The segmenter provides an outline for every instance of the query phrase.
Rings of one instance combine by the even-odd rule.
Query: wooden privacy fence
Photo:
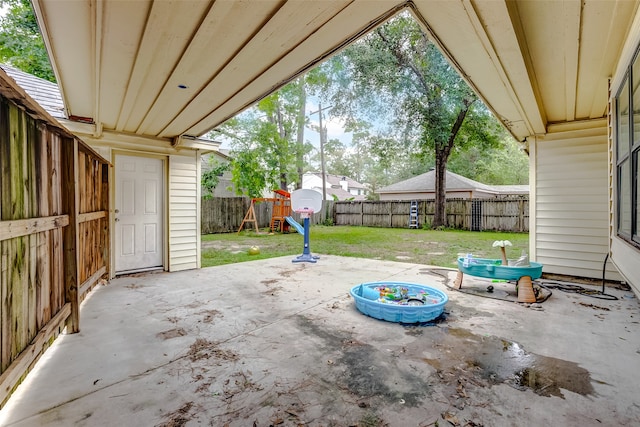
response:
[[[488,230],[498,231],[529,232],[529,205],[528,198],[506,198],[504,199],[447,199],[445,207],[448,227],[477,231]],[[335,202],[334,225],[366,226],[396,228],[407,228],[409,223],[409,216],[411,201],[353,201],[349,202]],[[435,200],[418,200],[418,226],[422,227],[426,224],[428,228],[433,221],[435,209]]]
[[[86,145],[63,129],[38,105],[0,71],[0,365],[0,407],[4,404],[11,393],[65,325],[70,333],[79,331],[79,305],[83,297],[107,271],[109,263],[108,180],[108,163]]]
[[[201,205],[201,233],[206,234],[232,232],[238,230],[250,205],[250,199],[247,197],[233,197],[231,198],[221,198],[203,199]],[[259,228],[265,228],[269,227],[272,213],[272,203],[266,202],[257,202],[254,207],[257,222]],[[327,219],[332,220],[333,212],[333,201],[325,201],[321,212],[314,214],[311,220],[311,224],[325,223]],[[291,216],[300,223],[302,223],[300,216],[294,212]]]
[[[485,230],[523,232],[529,232],[529,202],[527,197],[522,198],[494,199],[448,199],[446,203],[448,227],[477,231]],[[411,201],[324,201],[322,212],[313,216],[312,224],[324,224],[400,228],[408,228]],[[249,198],[237,197],[235,198],[216,198],[202,201],[202,234],[237,231],[250,205]],[[435,200],[418,200],[418,227],[432,224],[435,208]],[[256,218],[260,228],[268,228],[271,216],[271,204],[258,202],[255,206]],[[299,215],[292,214],[297,221],[301,222]]]

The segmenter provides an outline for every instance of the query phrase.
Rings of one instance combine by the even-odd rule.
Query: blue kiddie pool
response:
[[[424,285],[402,282],[371,282],[354,286],[350,292],[355,301],[356,308],[364,314],[377,319],[402,323],[418,323],[430,321],[438,317],[443,313],[445,304],[449,301],[447,295],[440,290]]]

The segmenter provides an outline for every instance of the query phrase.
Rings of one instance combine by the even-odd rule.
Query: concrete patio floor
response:
[[[81,307],[81,333],[60,336],[0,412],[0,425],[7,426],[390,426],[601,426],[640,425],[640,304],[630,291],[606,288],[620,300],[610,301],[557,291],[537,309],[520,304],[466,294],[448,289],[445,282],[454,280],[455,272],[421,265],[322,255],[317,264],[295,264],[285,257],[176,273],[143,274],[118,278],[96,289]],[[444,290],[450,298],[444,319],[431,326],[412,326],[386,322],[364,316],[356,310],[348,289],[359,283],[385,280],[417,282]]]

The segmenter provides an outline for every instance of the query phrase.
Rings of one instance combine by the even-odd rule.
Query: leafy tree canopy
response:
[[[0,18],[0,63],[5,63],[13,66],[21,70],[52,82],[56,81],[38,25],[29,0],[0,0],[0,7],[7,8],[8,12],[4,17]]]
[[[300,120],[304,126],[304,111],[305,99],[304,82],[298,80],[290,83],[271,95],[266,97],[251,109],[219,126],[214,133],[222,133],[231,140],[232,181],[237,189],[250,197],[260,197],[263,191],[278,188],[286,189],[290,183],[298,180],[299,172],[296,167],[298,157],[309,151],[309,147],[299,143]]]
[[[471,145],[484,149],[499,146],[505,134],[502,127],[448,62],[410,14],[400,14],[346,49],[326,66],[334,77],[336,83],[329,95],[334,106],[332,113],[347,117],[348,121],[355,122],[365,111],[367,119],[387,123],[394,138],[377,140],[373,148],[386,155],[382,157],[388,161],[391,152],[404,151],[425,159],[433,158],[436,170],[436,207],[433,226],[447,225],[444,207],[445,190],[444,179],[448,160],[454,150],[462,150]]]
[[[486,183],[520,183],[526,181],[527,159],[519,150],[516,143],[460,77],[410,15],[399,15],[348,48],[344,52],[263,100],[251,109],[217,129],[232,138],[233,175],[236,188],[245,188],[245,194],[256,195],[264,189],[280,188],[297,181],[298,189],[303,170],[318,170],[308,163],[320,164],[320,155],[304,137],[304,128],[308,123],[305,110],[307,92],[318,96],[323,105],[333,105],[330,114],[344,120],[346,132],[352,133],[352,143],[348,146],[335,138],[324,143],[325,169],[331,174],[348,176],[369,185],[372,190],[421,174],[435,167],[442,178],[449,163],[452,171]],[[444,200],[444,182],[439,187]]]

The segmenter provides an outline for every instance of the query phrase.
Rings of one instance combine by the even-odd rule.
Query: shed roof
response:
[[[492,194],[528,194],[529,190],[529,185],[500,185],[493,186],[481,183],[446,170],[446,175],[445,179],[447,191],[480,191]],[[395,193],[435,192],[435,169],[426,173],[411,178],[379,189],[375,192],[382,194]]]

